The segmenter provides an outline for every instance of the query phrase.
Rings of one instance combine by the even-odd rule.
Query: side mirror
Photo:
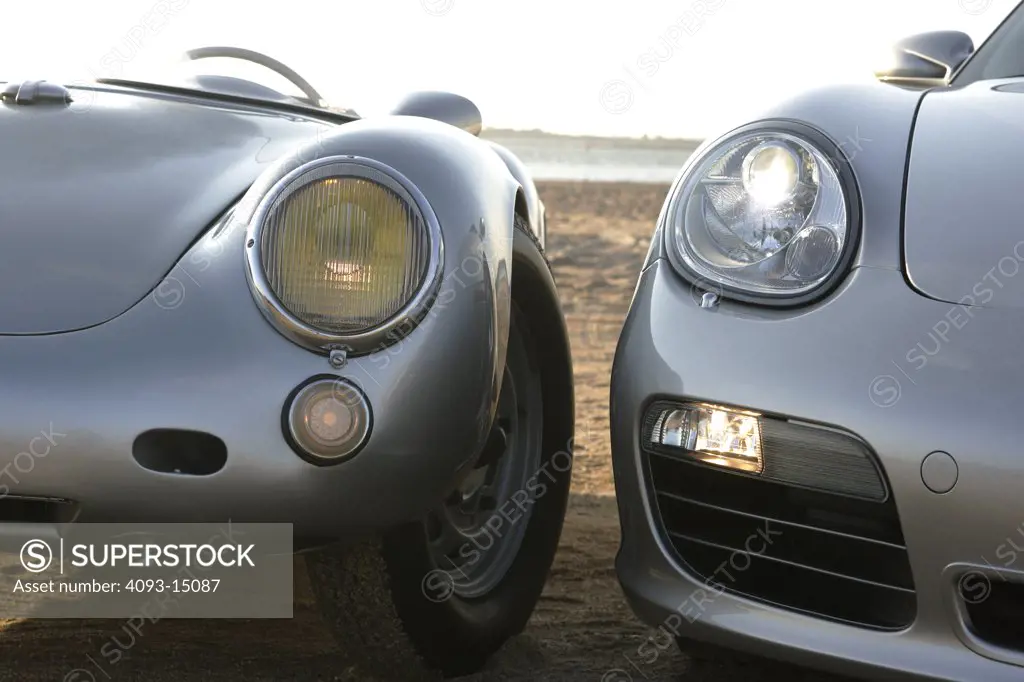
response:
[[[957,31],[937,31],[914,35],[899,41],[892,47],[892,62],[881,69],[876,69],[875,75],[880,81],[900,86],[918,89],[946,85],[954,73],[974,51],[973,41],[967,34]]]
[[[479,135],[482,128],[482,115],[478,107],[469,99],[452,93],[437,91],[422,91],[408,95],[390,112],[395,115],[415,116],[437,120],[459,128],[474,135]]]

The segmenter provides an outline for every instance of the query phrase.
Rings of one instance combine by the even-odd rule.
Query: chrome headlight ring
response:
[[[693,286],[742,302],[777,307],[791,307],[808,304],[830,293],[846,275],[859,246],[861,227],[861,200],[851,164],[838,145],[822,132],[804,123],[788,120],[764,120],[735,129],[706,146],[689,160],[673,184],[662,218],[664,249],[677,272]],[[723,255],[719,263],[703,262],[691,236],[694,225],[687,225],[686,219],[695,217],[694,197],[703,187],[711,170],[722,162],[735,170],[735,177],[727,178],[737,186],[736,195],[725,199],[739,202],[741,191],[747,192],[754,155],[762,151],[772,152],[784,166],[791,166],[790,157],[780,147],[793,152],[798,162],[796,183],[769,183],[767,188],[781,195],[805,183],[816,193],[808,200],[806,220],[791,222],[786,236],[776,239],[761,253],[748,247],[752,233],[734,229],[725,221],[715,226],[719,233],[735,243],[738,251],[747,250],[748,262],[731,262]],[[791,262],[788,246],[801,235],[829,236],[811,220],[822,206],[821,195],[827,182],[831,192],[831,214],[842,215],[845,225],[838,251],[821,276],[810,279],[808,285],[772,289],[770,280],[757,281],[757,276],[744,278],[733,274],[773,268],[778,281],[798,279],[799,271]],[[702,216],[712,201],[705,197],[699,208]],[[747,217],[746,228],[761,227]],[[737,152],[748,146],[746,158]],[[701,225],[706,228],[706,218],[700,217]],[[730,154],[737,154],[735,159],[727,161]],[[798,163],[802,157],[808,164]]]
[[[345,350],[351,355],[363,355],[379,350],[404,338],[426,315],[440,286],[444,264],[443,236],[438,219],[426,198],[416,186],[397,170],[372,159],[345,155],[320,158],[298,166],[276,181],[259,201],[246,228],[245,244],[246,272],[251,292],[262,314],[282,335],[308,350],[324,354],[337,349]],[[428,254],[426,269],[416,292],[398,311],[375,327],[352,333],[333,333],[307,323],[288,310],[271,287],[263,265],[263,232],[271,213],[280,202],[322,177],[355,178],[373,182],[393,192],[418,214],[426,230]]]

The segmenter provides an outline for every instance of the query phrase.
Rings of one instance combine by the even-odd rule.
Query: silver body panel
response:
[[[462,468],[477,456],[489,430],[500,386],[508,329],[514,210],[521,187],[489,145],[456,128],[422,118],[388,117],[333,126],[302,116],[181,96],[135,93],[105,110],[102,94],[80,111],[25,110],[3,116],[66,116],[72,129],[102,128],[117,144],[108,156],[69,162],[82,188],[3,219],[55,220],[72,215],[92,232],[74,239],[119,251],[89,262],[51,246],[69,267],[61,279],[56,268],[30,286],[8,277],[0,314],[32,307],[38,296],[46,305],[46,315],[28,310],[1,319],[0,332],[87,328],[43,335],[0,335],[0,493],[70,499],[79,505],[79,521],[277,521],[294,523],[296,538],[335,539],[416,519],[450,492]],[[244,258],[245,218],[263,191],[281,175],[311,159],[335,155],[366,157],[395,168],[420,190],[435,212],[443,233],[445,259],[441,288],[425,319],[403,340],[333,368],[325,356],[303,349],[278,332],[262,315],[247,284]],[[367,445],[356,457],[335,466],[318,467],[296,456],[282,434],[282,410],[288,394],[304,380],[321,373],[344,377],[361,387],[373,409],[373,428]],[[143,469],[131,456],[137,434],[156,427],[207,431],[223,440],[229,451],[225,468],[209,476],[166,474]],[[160,129],[190,129],[205,116],[223,127],[196,131],[196,140],[136,149],[122,140]],[[174,199],[182,204],[177,213],[158,215],[136,235],[123,221]],[[87,271],[109,283],[110,296],[82,292]],[[207,229],[244,194],[232,222]],[[25,254],[38,259],[42,243],[25,240]],[[49,430],[60,435],[49,448],[38,436]],[[126,275],[116,266],[120,259],[134,260]],[[72,122],[74,116],[95,118],[92,124]],[[59,301],[61,293],[78,295],[78,301]],[[65,157],[51,150],[53,166]],[[113,187],[122,206],[111,206]]]
[[[3,233],[0,266],[4,279],[17,285],[0,287],[0,334],[50,333],[78,329],[104,322],[128,309],[151,291],[203,229],[212,223],[280,153],[316,136],[328,124],[241,107],[203,106],[187,99],[146,96],[115,91],[90,91],[69,107],[0,105],[0,133],[4,140],[4,164],[0,164],[0,229]],[[31,304],[26,301],[25,292],[31,292]]]
[[[1024,309],[1024,278],[1017,278],[1014,262],[1024,257],[1024,196],[1019,187],[1021,161],[1024,157],[1024,81],[1018,80],[979,82],[963,88],[934,92],[924,99],[917,119],[908,177],[905,238],[908,277],[923,293],[937,299],[989,307]]]
[[[1024,311],[960,306],[923,296],[906,280],[901,255],[903,185],[914,118],[922,94],[876,85],[836,88],[807,95],[768,112],[766,117],[804,121],[822,131],[843,148],[857,179],[863,205],[863,235],[850,273],[833,293],[812,305],[782,311],[723,300],[715,309],[700,308],[700,297],[666,259],[660,226],[638,285],[616,353],[611,390],[612,453],[623,537],[616,565],[622,585],[636,613],[651,626],[675,625],[682,635],[845,674],[869,677],[993,682],[1022,679],[1024,655],[982,642],[969,632],[957,596],[957,580],[969,566],[989,576],[1024,580],[1024,551],[1007,562],[1007,539],[1016,538],[1022,518],[1019,403],[1024,392],[1024,367],[1017,348],[1024,329]],[[715,594],[680,564],[662,539],[645,481],[645,458],[639,447],[642,413],[652,398],[668,396],[738,406],[850,430],[871,445],[887,475],[902,524],[917,594],[917,617],[908,629],[889,633],[827,620],[726,593]],[[919,164],[920,141],[914,138],[908,216],[933,215],[934,205],[964,215],[988,189],[954,189],[952,183],[977,186],[986,180],[961,176],[935,164],[938,158],[960,158],[959,130],[943,128],[947,146],[928,150]],[[907,224],[908,236],[931,229],[931,251],[949,276],[949,290],[978,279],[998,263],[998,245],[1020,241],[1007,197],[990,216],[983,210],[969,231],[993,259],[980,273],[963,266],[951,249],[962,236],[921,223]],[[951,453],[959,465],[959,480],[949,494],[935,495],[922,482],[922,460],[936,449]],[[937,92],[923,97],[950,100],[968,95]],[[938,136],[937,123],[929,122],[929,136]],[[878,394],[880,376],[888,392]]]

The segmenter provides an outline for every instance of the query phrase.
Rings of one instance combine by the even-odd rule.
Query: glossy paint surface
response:
[[[29,334],[61,332],[100,324],[124,312],[152,290],[203,231],[283,152],[315,135],[329,124],[264,110],[112,90],[73,91],[76,100],[69,106],[6,104],[0,107],[0,135],[5,163],[0,164],[0,272],[6,285],[0,288],[0,334]]]
[[[857,179],[863,207],[863,234],[850,271],[834,291],[810,305],[784,310],[727,301],[710,310],[699,307],[700,294],[669,264],[661,234],[656,235],[617,348],[611,387],[612,451],[623,538],[616,566],[634,611],[651,626],[680,623],[680,634],[840,673],[877,679],[1018,680],[1024,673],[1024,655],[982,641],[969,631],[956,583],[966,572],[1024,582],[1024,555],[1009,565],[997,556],[1021,525],[1019,408],[1024,377],[1017,346],[1024,331],[1024,312],[1016,308],[1008,286],[1004,310],[942,302],[997,264],[999,240],[1012,234],[1014,196],[993,197],[979,169],[993,161],[1005,171],[1017,142],[986,137],[982,116],[973,132],[957,128],[989,153],[967,161],[972,147],[939,123],[970,120],[957,104],[1020,96],[961,92],[920,93],[877,85],[836,88],[806,95],[767,112],[766,118],[805,121],[839,144]],[[727,593],[706,598],[708,589],[665,547],[652,512],[638,443],[644,406],[657,395],[731,405],[853,431],[872,446],[887,474],[899,513],[917,591],[918,616],[904,632],[880,632],[788,611]],[[956,486],[938,495],[922,481],[922,462],[935,450],[950,453],[959,467]],[[906,230],[908,269],[901,260],[904,185],[909,152],[911,158]],[[911,135],[921,96],[924,138]],[[959,232],[954,224],[977,209],[978,220]],[[956,172],[959,159],[980,172],[968,177]],[[1009,120],[994,127],[1009,135]],[[974,268],[990,259],[992,264],[976,274]]]
[[[926,295],[942,300],[995,308],[1024,309],[1024,276],[1018,276],[1024,257],[1024,194],[1019,183],[1024,162],[1024,79],[1004,81],[982,81],[966,87],[934,92],[925,97],[917,119],[908,176],[905,236],[907,271],[910,281]]]
[[[2,173],[31,200],[18,203],[15,190],[1,189],[20,257],[0,248],[8,268],[0,317],[0,403],[0,468],[9,474],[1,489],[6,494],[64,498],[78,503],[80,521],[134,521],[271,520],[295,523],[296,538],[335,539],[416,519],[452,489],[460,470],[478,454],[488,433],[500,388],[509,320],[514,209],[519,185],[489,145],[454,127],[417,117],[387,117],[334,126],[302,117],[179,96],[120,91],[78,100],[82,110],[0,110],[0,120],[22,122],[18,148],[28,169],[19,181],[13,162]],[[334,368],[324,355],[305,350],[282,335],[262,315],[247,284],[244,253],[247,222],[264,192],[287,173],[316,158],[350,156],[374,159],[398,171],[424,194],[441,226],[445,254],[442,281],[426,316],[405,338]],[[372,408],[373,424],[367,445],[352,460],[321,468],[298,457],[283,438],[282,415],[289,393],[308,378],[324,374],[343,377],[361,388]],[[207,477],[159,473],[142,468],[131,456],[137,434],[159,427],[207,431],[227,444],[225,468]],[[60,434],[41,456],[40,432]],[[208,227],[236,203],[231,220]],[[58,183],[61,192],[47,192],[47,182]]]

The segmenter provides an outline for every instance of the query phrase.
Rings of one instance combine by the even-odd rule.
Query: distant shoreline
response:
[[[520,130],[485,127],[480,136],[499,143],[556,143],[586,147],[604,147],[642,149],[675,149],[692,151],[702,143],[703,139],[687,138],[674,138],[655,136],[631,137],[581,135],[571,135],[552,133],[541,130]]]
[[[700,140],[664,138],[633,138],[559,135],[538,130],[522,131],[499,129],[486,129],[481,134],[482,138],[504,146],[520,158],[536,180],[576,180],[664,184],[674,180],[680,169],[700,144]]]

